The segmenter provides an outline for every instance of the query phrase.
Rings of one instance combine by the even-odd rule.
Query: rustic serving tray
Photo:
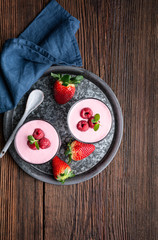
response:
[[[63,66],[53,66],[47,70],[43,76],[33,85],[29,92],[25,94],[15,109],[7,112],[4,115],[3,129],[6,142],[20,119],[24,111],[28,94],[34,89],[41,89],[44,93],[45,98],[43,103],[27,117],[27,121],[34,119],[42,119],[48,121],[56,127],[60,135],[62,144],[58,154],[61,159],[67,161],[64,152],[66,148],[66,145],[72,137],[68,129],[67,122],[67,114],[71,106],[79,99],[93,97],[102,100],[108,107],[112,115],[112,126],[110,131],[106,137],[98,143],[94,144],[96,148],[94,152],[88,157],[78,162],[72,161],[71,166],[76,177],[65,180],[65,185],[80,183],[93,177],[107,167],[114,157],[120,145],[123,131],[123,121],[121,109],[118,101],[115,95],[109,86],[104,81],[94,74],[82,68]],[[54,81],[50,74],[51,72],[75,75],[82,75],[85,77],[77,87],[74,97],[67,103],[63,105],[57,104],[54,99],[52,90]],[[56,181],[53,177],[51,164],[51,160],[44,164],[31,164],[22,160],[16,152],[14,146],[13,142],[9,149],[10,154],[18,165],[29,175],[37,179],[47,183],[61,185],[61,183]]]

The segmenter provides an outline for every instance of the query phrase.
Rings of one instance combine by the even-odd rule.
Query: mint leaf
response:
[[[100,125],[99,124],[95,124],[94,127],[94,131],[97,131],[98,130]]]
[[[37,140],[31,135],[30,135],[27,137],[30,143],[30,144],[34,144],[34,142],[36,147],[39,151],[39,147],[38,140]]]
[[[29,134],[28,139],[30,143],[31,144],[32,144],[36,141],[34,137],[31,135],[30,136]]]
[[[38,145],[37,141],[35,141],[35,145],[38,150],[39,150],[39,143]]]
[[[61,74],[57,74],[51,73],[51,76],[55,78],[60,79],[61,78]]]
[[[95,114],[94,118],[95,122],[98,122],[100,118],[100,115],[99,114]]]
[[[92,123],[96,123],[95,119],[92,119],[91,121]]]

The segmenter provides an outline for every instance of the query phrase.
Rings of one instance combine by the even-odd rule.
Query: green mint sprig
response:
[[[67,74],[63,75],[61,74],[57,74],[51,73],[51,76],[56,79],[60,81],[61,81],[63,86],[68,86],[70,84],[74,84],[75,86],[80,83],[83,78],[83,76],[81,75],[77,75],[76,77],[72,77],[72,76]]]
[[[100,126],[100,121],[99,123],[100,117],[100,113],[99,115],[98,113],[94,115],[94,119],[91,120],[91,122],[95,124],[94,127],[94,131],[97,131],[98,130]]]
[[[37,140],[31,135],[29,135],[28,138],[28,140],[30,143],[31,144],[35,143],[36,148],[39,150],[39,147],[38,140]]]

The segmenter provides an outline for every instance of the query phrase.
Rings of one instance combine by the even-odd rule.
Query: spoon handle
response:
[[[0,153],[0,158],[2,158],[5,154],[12,142],[15,136],[17,131],[19,128],[23,123],[28,115],[28,114],[29,113],[25,112],[22,117],[21,119],[14,130],[6,143],[4,147]]]

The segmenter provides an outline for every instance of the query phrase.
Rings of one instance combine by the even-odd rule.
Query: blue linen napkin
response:
[[[82,66],[82,62],[80,53],[76,39],[75,34],[79,27],[79,21],[73,17],[54,0],[49,3],[35,19],[18,38],[10,39],[5,42],[0,58],[0,113],[13,109],[18,103],[22,97],[30,88],[42,75],[51,65],[67,65]]]

